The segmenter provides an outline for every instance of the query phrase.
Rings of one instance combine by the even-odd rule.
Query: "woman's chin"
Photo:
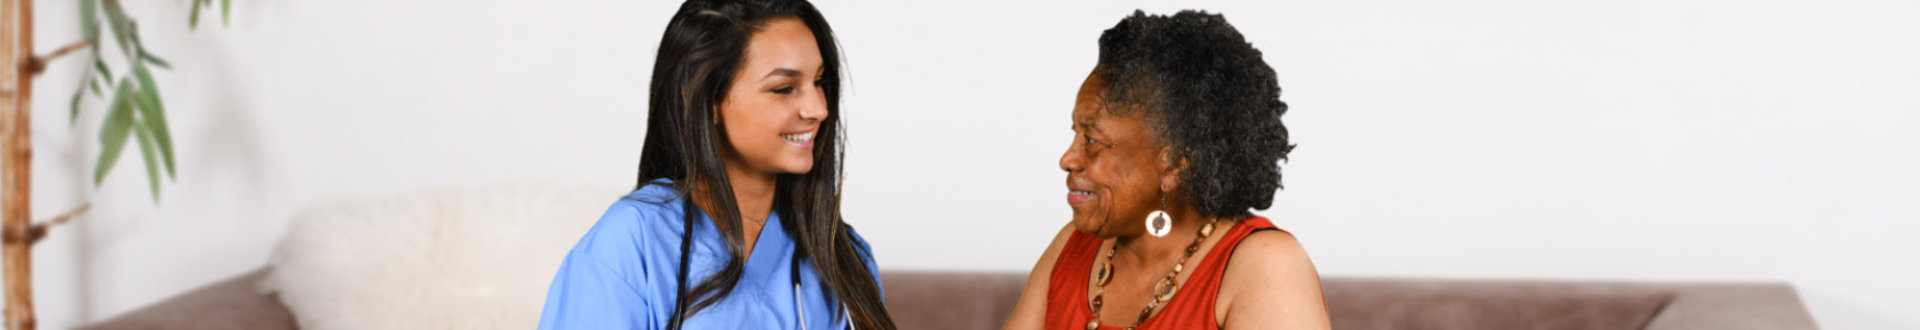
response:
[[[1104,224],[1104,221],[1101,221],[1084,217],[1077,216],[1072,219],[1071,223],[1075,230],[1081,233],[1098,235],[1101,228]]]
[[[804,159],[788,161],[786,165],[780,167],[782,172],[789,174],[802,175],[809,173],[812,169],[813,166],[811,157]]]

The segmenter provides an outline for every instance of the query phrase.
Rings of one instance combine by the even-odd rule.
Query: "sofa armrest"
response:
[[[206,286],[107,320],[78,328],[84,330],[139,329],[296,329],[295,319],[291,312],[277,299],[277,295],[262,291],[258,284],[268,273],[269,269],[262,268],[245,274]]]

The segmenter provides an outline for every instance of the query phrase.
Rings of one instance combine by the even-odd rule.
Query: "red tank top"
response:
[[[1240,241],[1255,231],[1263,229],[1277,229],[1264,217],[1255,216],[1238,223],[1212,248],[1170,301],[1157,313],[1134,329],[1219,329],[1215,315],[1215,303],[1223,275],[1232,252]],[[1045,329],[1084,329],[1093,316],[1089,305],[1087,288],[1093,263],[1100,254],[1102,240],[1090,234],[1074,232],[1059,253],[1049,279],[1045,325]],[[1123,329],[1102,324],[1099,329]]]

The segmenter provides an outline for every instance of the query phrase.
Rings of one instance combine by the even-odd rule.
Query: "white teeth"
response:
[[[810,132],[799,134],[784,134],[780,136],[783,138],[792,141],[806,143],[804,142],[809,142],[813,139],[815,131],[808,131]]]

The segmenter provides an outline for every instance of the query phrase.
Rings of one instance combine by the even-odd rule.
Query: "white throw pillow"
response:
[[[294,216],[271,261],[273,269],[262,285],[267,291],[277,291],[303,329],[525,329],[537,326],[548,285],[569,249],[624,192],[620,190],[546,187],[515,187],[426,193],[401,198],[335,203],[313,207]]]

